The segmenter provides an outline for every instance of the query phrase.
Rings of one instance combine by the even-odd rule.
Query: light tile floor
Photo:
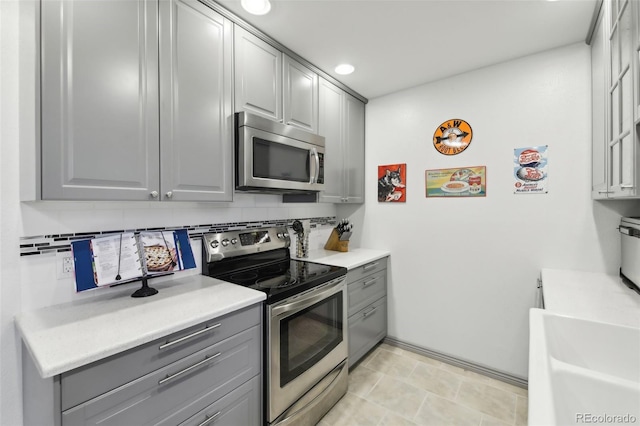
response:
[[[460,425],[488,426],[527,425],[528,394],[527,390],[387,344],[380,344],[373,350],[350,372],[348,393],[321,419],[318,426],[375,426],[432,425],[437,426]]]

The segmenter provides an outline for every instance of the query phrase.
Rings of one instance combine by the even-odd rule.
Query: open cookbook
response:
[[[195,268],[196,266],[187,230],[174,230],[172,231],[146,231],[138,233],[129,232],[114,234],[73,242],[72,248],[75,265],[76,291],[81,291],[104,286],[109,286],[137,280],[143,277],[170,273],[182,270]]]

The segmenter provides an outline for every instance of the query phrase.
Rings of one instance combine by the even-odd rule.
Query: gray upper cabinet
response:
[[[608,173],[609,180],[607,189],[610,197],[623,197],[636,195],[634,162],[635,152],[633,128],[633,75],[631,63],[632,49],[632,6],[630,1],[615,1],[604,2],[609,11],[609,23],[610,27],[609,36],[609,113],[609,145],[607,155],[609,168]]]
[[[201,201],[231,201],[233,188],[232,163],[233,114],[232,103],[233,23],[196,0],[160,1],[161,28],[171,28],[160,33],[160,102],[161,195],[162,199]]]
[[[595,28],[591,44],[592,68],[592,199],[613,199],[640,198],[640,150],[637,146],[638,137],[640,93],[637,88],[640,83],[640,46],[638,25],[640,4],[627,0],[604,0]]]
[[[314,133],[318,132],[318,75],[303,65],[291,58],[285,55],[283,63],[283,72],[284,120],[286,124],[292,125]]]
[[[194,0],[115,2],[106,0],[86,1],[49,0],[42,3],[42,199],[231,201],[232,197],[231,145],[232,95],[232,24]]]
[[[319,87],[319,118],[318,133],[325,137],[325,188],[319,197],[320,201],[338,203],[364,203],[364,126],[365,108],[363,103],[326,80],[320,78]]]
[[[158,17],[157,2],[150,1],[128,2],[113,2],[108,0],[82,1],[49,0],[41,2],[41,39],[42,165],[42,199],[148,200],[159,185],[158,58]]]
[[[246,111],[260,115],[273,120],[304,129],[317,134],[318,126],[318,75],[308,68],[258,37],[236,24],[234,37],[235,43],[235,107],[237,111]]]
[[[282,95],[282,54],[279,50],[237,25],[236,24],[234,39],[235,56],[234,60],[235,66],[235,107],[237,111],[245,110],[280,122],[283,122]]]
[[[606,103],[608,88],[605,67],[606,44],[608,41],[605,36],[603,17],[603,10],[601,9],[594,32],[591,43],[592,121],[592,198],[599,199],[607,197],[606,156],[607,151],[605,142],[607,138],[606,123]]]

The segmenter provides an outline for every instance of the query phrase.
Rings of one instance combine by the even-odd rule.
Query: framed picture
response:
[[[378,190],[378,202],[406,202],[406,164],[393,164],[391,165],[382,165],[378,166],[378,180],[377,184]]]
[[[425,172],[425,179],[426,197],[486,197],[486,166],[474,166],[469,167],[427,170]]]

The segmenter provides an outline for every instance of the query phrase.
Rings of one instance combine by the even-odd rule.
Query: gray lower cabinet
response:
[[[319,87],[319,98],[318,133],[325,137],[325,189],[319,194],[319,200],[324,202],[341,203],[364,203],[365,108],[364,103],[324,79],[320,78]]]
[[[155,200],[230,201],[232,197],[231,144],[232,126],[232,23],[195,0],[115,2],[108,0],[83,1],[50,0],[41,2],[41,139],[42,200]]]
[[[226,424],[261,425],[262,413],[262,305],[256,305],[214,319],[166,337],[55,377],[54,406],[61,410],[45,423],[65,426],[80,425],[158,425],[203,424],[206,420],[215,418],[215,425]],[[46,420],[46,412],[40,421]]]
[[[349,368],[354,365],[370,350],[387,335],[387,293],[386,289],[387,279],[387,259],[383,258],[349,271],[347,275],[348,309],[349,341]]]

